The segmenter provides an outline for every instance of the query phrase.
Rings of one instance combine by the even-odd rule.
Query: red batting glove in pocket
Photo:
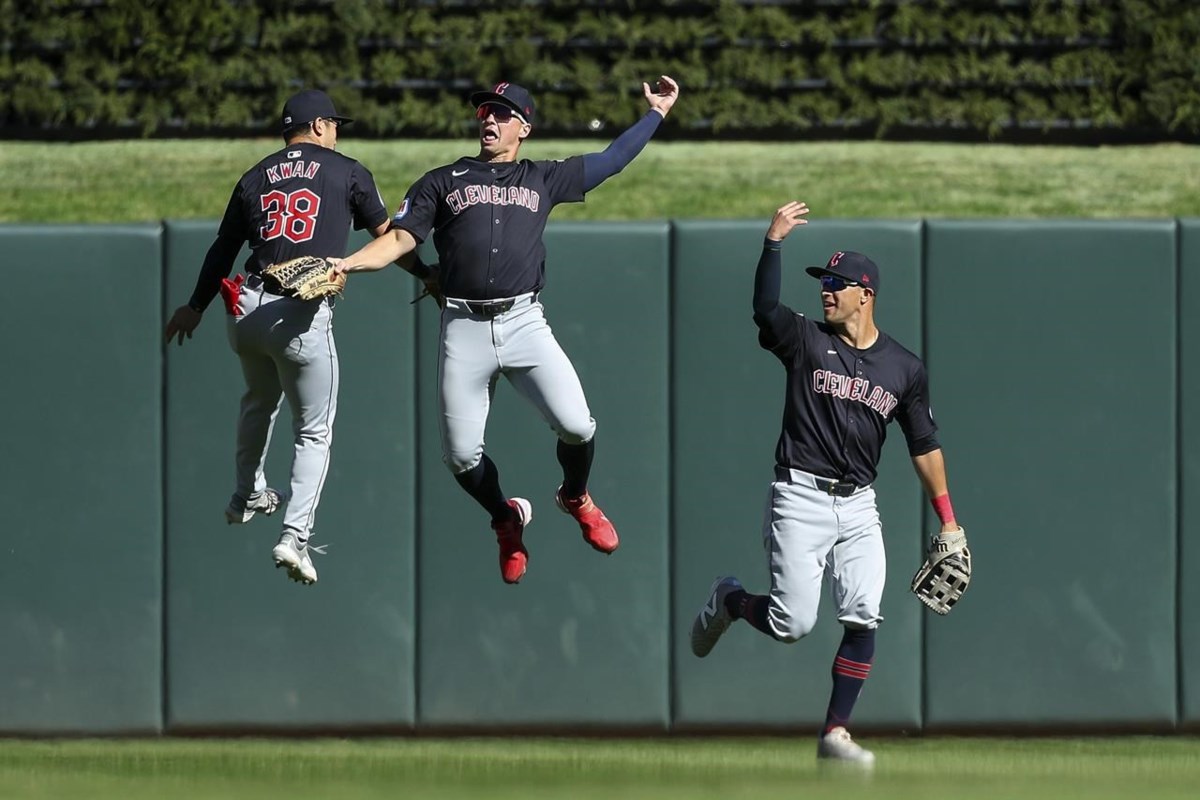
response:
[[[241,310],[238,305],[242,285],[245,279],[245,275],[240,274],[232,281],[227,278],[222,278],[220,286],[220,294],[223,300],[228,314],[235,317],[241,315]]]

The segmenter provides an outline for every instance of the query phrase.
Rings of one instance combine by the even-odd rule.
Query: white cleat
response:
[[[732,592],[743,588],[741,583],[733,576],[718,578],[712,585],[709,598],[705,606],[701,608],[693,624],[691,634],[691,647],[695,656],[703,658],[707,656],[723,633],[727,630],[733,620],[725,605],[725,598]]]
[[[269,516],[275,513],[288,499],[288,495],[271,488],[270,487],[246,500],[234,495],[230,502],[224,513],[228,524],[242,524],[248,522],[257,513],[261,513],[265,516]]]
[[[849,733],[844,727],[839,726],[832,729],[818,740],[817,757],[821,759],[851,763],[867,769],[873,767],[875,758],[874,754],[853,741]]]
[[[303,544],[298,544],[293,533],[284,533],[277,544],[273,549],[273,559],[276,567],[286,567],[290,579],[306,585],[314,584],[318,580],[317,572],[309,554],[309,550],[324,554],[324,547],[309,546],[307,542]]]

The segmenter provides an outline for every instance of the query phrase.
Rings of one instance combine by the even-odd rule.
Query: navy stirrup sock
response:
[[[823,730],[823,734],[835,727],[847,725],[854,707],[870,670],[875,648],[875,629],[854,629],[847,626],[832,667],[833,687]]]

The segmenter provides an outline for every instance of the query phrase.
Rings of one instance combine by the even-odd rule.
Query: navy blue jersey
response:
[[[441,288],[446,297],[473,300],[506,298],[541,289],[544,285],[545,249],[542,239],[551,209],[561,202],[578,202],[584,199],[584,173],[582,156],[556,161],[488,162],[468,156],[428,172],[411,187],[391,223],[424,242],[432,229],[439,260]]]
[[[209,248],[188,305],[202,313],[219,292],[221,279],[229,275],[242,244],[249,241],[251,252],[244,269],[254,275],[270,264],[305,256],[344,256],[352,223],[357,229],[380,227],[387,219],[387,212],[370,172],[358,162],[316,143],[291,144],[261,160],[241,177],[232,194],[213,244]]]
[[[786,368],[787,380],[782,430],[776,449],[777,464],[864,486],[874,482],[888,423],[897,420],[908,444],[910,455],[919,456],[937,449],[936,428],[929,405],[927,372],[921,360],[881,331],[874,345],[861,351],[846,344],[829,325],[812,321],[780,303],[767,318],[756,317],[760,345],[775,355]]]
[[[233,191],[218,233],[219,238],[249,242],[251,253],[245,268],[246,273],[258,273],[265,266],[303,256],[345,256],[351,224],[355,229],[376,228],[387,220],[387,211],[370,172],[357,161],[314,143],[298,143],[286,147],[268,156],[244,174]]]

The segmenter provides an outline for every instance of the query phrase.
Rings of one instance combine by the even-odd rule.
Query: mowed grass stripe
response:
[[[551,797],[741,798],[784,797],[831,798],[862,794],[875,798],[1061,798],[1191,798],[1200,784],[1200,742],[1192,738],[1042,739],[968,739],[934,738],[869,740],[880,760],[874,773],[866,777],[855,770],[818,768],[809,738],[600,740],[548,739],[190,740],[0,741],[0,798],[86,797],[108,799],[236,797],[240,798],[313,797],[360,798],[391,797],[484,798]]]
[[[747,142],[706,143],[653,141],[631,166],[588,195],[586,203],[559,206],[551,219],[595,220],[767,218],[787,199],[808,201],[815,218],[1151,218],[1200,216],[1200,147],[1176,144],[1093,148],[882,142],[753,143]],[[64,143],[8,142],[0,150],[0,179],[10,190],[0,194],[0,222],[55,223],[149,222],[164,219],[219,219],[240,175],[283,143],[266,138],[247,140],[171,140]],[[338,149],[364,163],[373,173],[388,206],[397,207],[408,188],[424,171],[478,151],[474,140],[364,141],[347,132]],[[523,158],[559,158],[603,149],[610,140],[538,141],[535,136],[522,151]]]

